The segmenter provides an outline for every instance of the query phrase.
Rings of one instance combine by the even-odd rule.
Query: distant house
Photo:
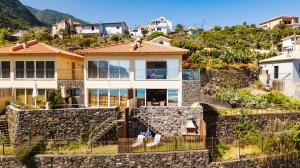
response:
[[[99,34],[100,32],[100,24],[98,23],[89,23],[91,24],[87,24],[80,26],[82,27],[82,31],[78,34]]]
[[[100,23],[100,32],[99,32],[101,36],[110,36],[114,34],[123,34],[127,29],[128,31],[128,27],[127,24],[124,22],[110,22],[108,23]]]
[[[170,41],[172,40],[163,36],[158,36],[160,37],[155,38],[149,41],[163,45],[170,46]]]
[[[57,36],[61,38],[63,38],[61,34],[59,33],[63,30],[65,31],[70,35],[80,34],[82,29],[81,26],[82,25],[78,22],[75,22],[70,19],[63,19],[65,20],[61,20],[61,21],[56,23],[52,25],[52,36]]]
[[[135,27],[130,33],[130,36],[133,38],[143,37],[144,35],[143,34],[143,30],[148,28],[144,27],[146,26],[137,26],[139,27]]]
[[[294,27],[298,27],[299,25],[299,17],[295,16],[279,16],[268,20],[261,23],[260,22],[260,27],[265,28],[265,29],[272,28],[277,25],[280,24],[284,24],[288,26]]]
[[[172,22],[164,17],[162,16],[149,22],[148,26],[147,27],[147,28],[149,32],[149,33],[156,32],[164,32],[162,33],[166,34],[173,31]]]
[[[199,33],[203,30],[202,29],[196,26],[192,26],[188,28],[187,29],[189,35],[194,35]]]
[[[0,101],[7,96],[10,100],[12,96],[19,102],[26,105],[34,105],[33,97],[32,96],[33,88],[36,84],[38,91],[38,99],[39,105],[45,104],[58,88],[63,84],[71,93],[69,96],[77,100],[79,100],[76,98],[83,94],[80,89],[76,87],[76,83],[83,82],[84,76],[83,70],[84,62],[84,57],[80,55],[53,47],[36,40],[32,40],[22,44],[10,45],[0,47],[0,93],[4,93],[6,95],[0,94]],[[0,102],[0,109],[4,108],[4,101]],[[76,104],[74,100],[72,104]],[[72,93],[78,93],[76,95]]]
[[[295,98],[300,99],[300,40],[299,36],[294,35],[283,39],[283,54],[281,55],[266,59],[260,61],[261,72],[259,76],[261,82],[268,87],[279,91],[288,96],[291,96]]]

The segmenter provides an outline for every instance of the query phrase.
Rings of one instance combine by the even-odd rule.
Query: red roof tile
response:
[[[27,48],[26,46],[24,49],[23,44],[18,44],[14,46],[12,45],[4,46],[0,46],[0,55],[30,55],[41,54],[39,55],[48,54],[61,54],[76,57],[83,58],[83,56],[67,51],[53,47],[44,43],[36,41],[31,41],[25,44],[27,44]]]
[[[161,54],[165,55],[178,54],[183,55],[181,54],[186,54],[189,50],[176,47],[166,46],[151,42],[147,41],[143,41],[139,47],[135,49],[132,45],[134,44],[130,42],[103,46],[96,48],[91,48],[80,50],[77,53],[85,55],[91,55],[95,54],[100,55],[121,55],[125,54],[130,55],[137,55],[141,54],[146,55],[152,55]]]

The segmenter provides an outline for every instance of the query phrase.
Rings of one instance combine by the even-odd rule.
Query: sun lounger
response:
[[[160,134],[156,134],[154,138],[154,141],[146,145],[148,147],[150,147],[158,145],[160,143],[161,135]]]
[[[142,145],[145,137],[144,135],[138,135],[137,140],[133,145],[132,143],[132,147],[136,147]]]

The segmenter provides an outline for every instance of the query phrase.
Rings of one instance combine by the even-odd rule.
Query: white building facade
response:
[[[149,22],[147,27],[148,29],[149,34],[151,34],[153,32],[163,32],[165,34],[169,33],[173,31],[173,26],[171,21],[162,16]]]
[[[295,98],[300,99],[300,43],[300,39],[296,36],[291,36],[283,39],[283,54],[278,56],[266,59],[260,61],[261,72],[259,77],[263,84],[271,88],[279,91],[288,96],[291,96]]]
[[[100,23],[100,32],[99,32],[101,36],[110,36],[114,34],[123,34],[127,29],[128,31],[128,27],[125,22],[112,22],[108,23]]]
[[[127,43],[111,46],[103,47],[96,49],[91,49],[83,50],[79,52],[85,56],[85,102],[87,107],[99,107],[116,106],[125,107],[132,106],[136,107],[143,106],[181,106],[182,92],[182,65],[181,67],[182,54],[187,53],[187,50],[173,47],[165,46],[149,42],[142,42],[137,48],[135,44]]]

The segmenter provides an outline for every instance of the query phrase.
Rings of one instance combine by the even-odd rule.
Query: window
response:
[[[25,70],[24,61],[16,61],[16,78],[25,78]]]
[[[135,103],[137,103],[137,107],[144,106],[145,106],[146,96],[146,89],[136,89],[136,98],[137,102]]]
[[[32,96],[33,89],[24,89],[18,88],[15,93],[16,95],[16,100],[23,104],[32,105],[36,104]],[[46,101],[52,98],[54,94],[55,90],[53,89],[38,89],[38,96],[36,100],[38,106],[39,105],[43,105],[47,102]]]
[[[69,90],[71,91],[70,92],[71,96],[80,96],[81,94],[81,93],[79,88],[73,88]]]
[[[99,89],[99,93],[98,91],[99,95],[99,103],[100,107],[108,107],[108,96],[109,90],[107,89]]]
[[[146,74],[146,79],[166,79],[167,77],[167,62],[165,61],[147,61],[146,64],[146,69],[147,67]]]
[[[168,79],[178,79],[179,73],[179,60],[173,59],[175,60],[168,60],[167,63],[167,68],[168,66],[167,73]]]
[[[55,72],[54,67],[54,62],[52,61],[46,61],[46,78],[54,78],[54,70]]]
[[[118,26],[115,28],[120,29],[120,27]]]
[[[130,71],[130,64],[128,60],[111,60],[109,61],[88,61],[88,78],[112,79],[128,79],[129,77]]]
[[[128,89],[89,89],[88,91],[88,95],[89,107],[112,107],[114,106],[127,107],[128,93]]]
[[[36,64],[36,78],[44,78],[45,76],[45,66],[44,61],[37,61]]]
[[[159,40],[159,44],[163,45],[164,43],[162,40],[160,42]]]
[[[161,31],[161,28],[159,27],[158,26],[157,31]]]
[[[10,78],[10,62],[8,61],[0,61],[0,78]]]
[[[88,61],[88,78],[97,78],[97,61]]]
[[[94,26],[91,26],[91,30],[94,31]]]
[[[55,70],[54,65],[54,61],[16,61],[16,78],[54,78]]]
[[[274,66],[274,79],[278,79],[279,75],[279,67],[278,66]]]
[[[168,90],[168,106],[178,106],[178,90],[173,89],[171,90],[172,89]]]

